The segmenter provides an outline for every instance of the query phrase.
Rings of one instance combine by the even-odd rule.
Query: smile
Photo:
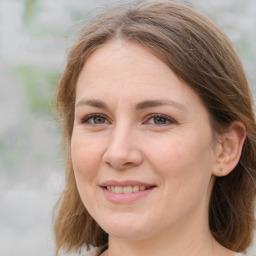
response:
[[[111,202],[117,204],[129,204],[146,197],[150,195],[149,194],[153,193],[157,187],[156,185],[137,181],[128,180],[124,181],[119,181],[111,180],[105,182],[100,185],[100,187],[106,199]]]
[[[108,186],[106,187],[108,191],[113,193],[120,194],[126,194],[135,193],[139,191],[143,191],[148,189],[152,187],[140,186],[136,185],[134,186],[123,186],[125,187],[119,186]]]

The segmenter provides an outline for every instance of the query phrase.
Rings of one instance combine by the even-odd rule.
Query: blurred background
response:
[[[53,207],[60,194],[64,184],[64,160],[60,145],[60,135],[61,131],[54,120],[53,109],[53,98],[57,82],[65,66],[67,53],[74,37],[84,21],[93,13],[97,13],[104,6],[109,5],[111,1],[83,0],[0,0],[0,256],[36,256],[54,255],[54,244],[52,232],[52,213]],[[190,0],[185,2],[204,13],[215,21],[228,35],[235,46],[242,60],[254,94],[256,86],[256,0]],[[256,247],[250,249],[252,255],[256,255]],[[125,1],[113,1],[114,4],[120,3]]]

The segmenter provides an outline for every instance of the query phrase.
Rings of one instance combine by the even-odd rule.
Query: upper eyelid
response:
[[[154,114],[149,114],[148,117],[148,119],[155,117],[160,117],[165,118],[170,121],[176,123],[177,121],[175,119],[164,114],[156,113],[152,113]]]
[[[101,117],[107,119],[105,120],[109,120],[104,114],[98,113],[92,113],[94,114],[89,114],[81,118],[80,121],[82,123],[84,123],[94,117]]]
[[[97,117],[97,116],[105,118],[107,121],[112,122],[112,120],[104,114],[100,113],[93,113],[91,114],[85,115],[84,117],[80,118],[80,122],[83,123],[84,123],[90,119],[90,118]],[[177,123],[177,121],[173,118],[167,115],[159,113],[151,113],[147,115],[146,116],[144,119],[146,121],[152,118],[156,117],[160,117],[165,118],[171,122],[173,123]]]

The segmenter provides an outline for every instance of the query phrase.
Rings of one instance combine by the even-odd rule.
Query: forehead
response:
[[[157,73],[159,77],[164,73],[170,76],[172,75],[172,71],[159,59],[142,46],[136,43],[119,40],[115,40],[105,44],[98,49],[89,56],[84,65],[82,72],[80,73],[80,77],[84,75],[89,79],[88,73],[90,76],[97,74],[97,80],[100,80],[103,76],[105,80],[109,78],[112,80],[122,79],[125,84],[125,79],[128,83],[138,78],[143,76],[144,80],[153,80],[157,77],[154,77]],[[154,69],[158,66],[157,70]]]
[[[145,100],[153,97],[168,98],[172,100],[176,99],[181,101],[181,103],[190,105],[197,102],[201,104],[200,99],[193,90],[183,83],[165,63],[142,46],[138,44],[125,41],[118,40],[106,44],[97,49],[86,61],[80,74],[78,79],[76,95],[77,101],[83,97],[103,97],[107,101],[106,95],[113,97],[117,96],[129,100]]]

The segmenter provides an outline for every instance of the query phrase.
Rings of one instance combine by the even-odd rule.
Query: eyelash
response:
[[[91,119],[99,117],[105,119],[106,122],[107,119],[104,115],[100,114],[91,114],[81,119],[81,122],[82,124],[87,123],[91,125],[99,125],[91,122],[90,123],[90,119]]]
[[[107,120],[107,119],[104,115],[100,114],[91,114],[81,119],[81,123],[84,124],[86,123],[90,125],[104,125]],[[150,123],[153,125],[162,126],[170,125],[171,124],[175,124],[176,122],[175,120],[165,115],[161,114],[149,114],[146,119],[143,123],[144,124],[148,122],[152,119],[156,118],[160,118],[164,121],[167,123],[161,124]],[[95,118],[99,118],[97,117],[104,119],[104,123],[98,124],[89,121],[92,120]]]
[[[160,118],[166,121],[168,123],[162,124],[155,124],[155,123],[152,125],[164,126],[172,124],[175,124],[176,122],[175,120],[165,115],[161,114],[150,114],[146,120],[147,123],[150,119],[159,118]]]

